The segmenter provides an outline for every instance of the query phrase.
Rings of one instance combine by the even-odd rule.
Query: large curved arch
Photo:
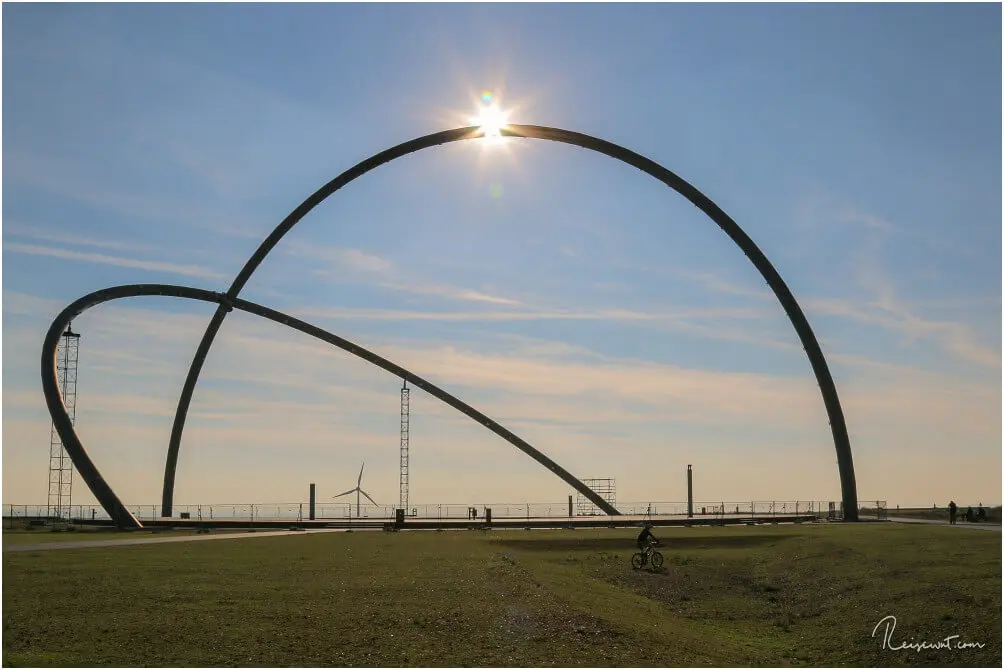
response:
[[[513,124],[500,130],[504,136],[547,140],[573,145],[601,153],[638,168],[678,192],[713,220],[749,258],[778,299],[797,333],[817,380],[828,416],[837,457],[845,519],[856,521],[858,517],[856,484],[849,438],[844,417],[835,385],[819,344],[801,308],[783,279],[759,248],[740,226],[710,199],[682,178],[654,161],[613,143],[577,132],[542,126]],[[316,206],[345,185],[379,166],[401,157],[433,146],[481,137],[483,133],[475,126],[438,132],[405,142],[367,158],[328,182],[305,200],[284,219],[260,245],[244,266],[225,294],[231,300],[235,300],[255,270],[288,231]],[[183,430],[194,390],[207,355],[227,313],[227,309],[222,303],[211,319],[200,343],[183,386],[172,429],[165,470],[162,503],[162,516],[171,516],[175,475]]]
[[[58,315],[50,327],[43,344],[42,361],[43,391],[48,408],[66,451],[78,472],[105,510],[120,527],[142,527],[141,523],[128,511],[92,462],[75,431],[60,394],[56,365],[57,349],[61,335],[72,320],[88,309],[104,302],[135,296],[169,296],[215,302],[228,311],[235,308],[279,323],[331,344],[379,367],[423,390],[478,422],[536,460],[584,495],[607,514],[618,515],[618,511],[608,502],[540,451],[486,415],[434,384],[398,365],[350,341],[282,312],[239,298],[232,301],[223,294],[207,290],[182,286],[158,284],[134,284],[112,287],[93,292],[74,301]]]

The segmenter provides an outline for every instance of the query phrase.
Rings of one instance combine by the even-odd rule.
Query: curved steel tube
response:
[[[577,132],[535,125],[511,125],[501,131],[505,136],[548,140],[572,145],[598,152],[632,165],[677,191],[712,219],[741,249],[764,278],[785,310],[805,350],[821,391],[836,449],[845,519],[854,521],[858,519],[856,484],[849,438],[836,387],[818,342],[802,310],[788,287],[763,253],[739,225],[704,194],[674,173],[648,158],[613,143]],[[468,127],[443,131],[407,141],[364,160],[330,181],[310,196],[286,217],[261,244],[242,269],[226,293],[228,299],[235,300],[255,270],[288,231],[315,207],[335,192],[355,179],[388,162],[426,148],[482,136],[477,127]],[[165,469],[162,509],[163,517],[172,514],[175,474],[183,429],[193,393],[203,364],[228,310],[221,304],[210,321],[197,350],[183,387],[172,430]]]
[[[52,323],[43,344],[42,363],[43,394],[65,449],[81,476],[104,508],[120,527],[143,527],[121,502],[94,465],[74,430],[60,394],[56,365],[57,348],[61,334],[72,320],[88,309],[104,302],[128,297],[156,295],[186,298],[218,303],[228,311],[235,308],[272,320],[338,347],[381,368],[421,389],[480,423],[543,465],[589,499],[607,514],[618,515],[618,511],[599,495],[541,452],[484,414],[432,383],[396,364],[350,341],[284,313],[241,299],[230,300],[223,294],[191,287],[157,284],[136,284],[106,288],[81,297],[62,311]]]

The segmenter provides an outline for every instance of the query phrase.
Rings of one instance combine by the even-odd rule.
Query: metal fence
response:
[[[570,511],[565,501],[557,503],[461,503],[413,505],[405,514],[409,517],[427,519],[460,520],[484,517],[486,509],[491,509],[493,519],[546,518],[562,518],[579,517],[574,508]],[[747,517],[755,519],[795,515],[812,515],[833,520],[843,519],[842,503],[834,501],[694,501],[692,518]],[[208,521],[225,519],[260,520],[293,520],[309,518],[309,502],[289,503],[241,503],[174,505],[174,517]],[[359,505],[344,503],[315,505],[315,519],[341,520],[352,519],[389,520],[394,518],[396,506]],[[616,506],[623,515],[638,517],[665,518],[687,518],[689,505],[685,502],[621,502]],[[54,518],[45,505],[11,505],[7,505],[6,516],[9,520]],[[69,509],[72,520],[109,520],[108,514],[98,505],[74,505]],[[129,505],[129,510],[139,519],[160,518],[160,505]],[[861,504],[862,510],[874,510],[878,518],[888,518],[886,501],[866,501]]]

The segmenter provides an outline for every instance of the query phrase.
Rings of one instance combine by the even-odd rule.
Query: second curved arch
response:
[[[74,318],[91,307],[110,301],[129,297],[157,295],[193,299],[217,303],[228,312],[235,308],[276,322],[333,345],[407,381],[478,422],[537,461],[585,496],[607,514],[619,515],[618,510],[587,486],[547,456],[491,418],[429,381],[361,346],[318,327],[279,311],[242,299],[230,299],[224,294],[192,287],[162,284],[134,284],[106,288],[79,298],[64,309],[52,323],[43,344],[42,361],[43,390],[49,411],[65,449],[81,476],[107,512],[120,527],[141,527],[140,523],[128,510],[104,479],[91,460],[75,431],[61,398],[55,364],[56,350],[61,333]]]

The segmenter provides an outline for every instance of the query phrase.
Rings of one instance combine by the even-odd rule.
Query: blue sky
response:
[[[665,164],[717,201],[765,251],[800,300],[829,360],[847,416],[861,498],[911,504],[1001,500],[1001,8],[997,5],[790,5],[479,5],[7,5],[3,27],[3,503],[44,503],[49,421],[40,392],[38,356],[42,335],[58,309],[84,293],[110,285],[153,281],[224,289],[268,231],[314,189],[368,155],[416,136],[469,123],[480,91],[492,90],[515,122],[563,127],[614,141]],[[470,142],[420,152],[364,176],[311,213],[264,263],[242,296],[299,315],[410,367],[499,420],[580,477],[616,477],[620,501],[685,500],[685,464],[695,464],[699,500],[838,499],[839,487],[831,438],[815,381],[792,328],[755,269],[714,224],[665,186],[604,156],[540,141],[508,140],[500,145]],[[220,333],[194,400],[179,463],[176,503],[290,502],[304,499],[311,480],[322,497],[347,489],[366,459],[366,490],[381,503],[397,501],[398,381],[364,363],[249,316],[233,313]],[[212,306],[151,297],[101,306],[82,317],[78,429],[99,467],[128,504],[157,503],[174,403]],[[412,418],[412,502],[562,501],[568,486],[480,427],[416,390]],[[73,502],[92,501],[77,485]]]

